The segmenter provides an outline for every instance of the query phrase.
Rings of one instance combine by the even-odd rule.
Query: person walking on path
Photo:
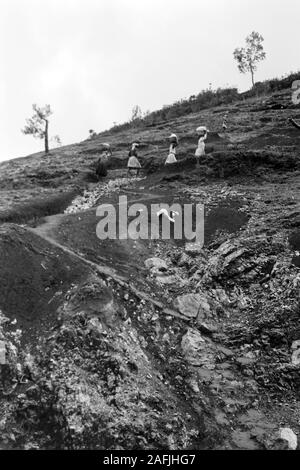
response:
[[[103,144],[104,150],[101,154],[97,162],[96,167],[96,174],[98,178],[107,176],[107,166],[109,158],[112,154],[111,147],[110,149],[110,144]]]
[[[201,126],[196,129],[196,132],[199,137],[198,144],[197,148],[195,152],[195,155],[198,160],[199,164],[200,162],[200,158],[205,155],[205,142],[207,138],[208,132],[207,128],[205,126]]]
[[[225,113],[224,118],[223,116],[223,121],[222,126],[223,132],[226,132],[228,127],[227,121],[228,117],[228,113]]]
[[[170,164],[177,162],[176,155],[176,148],[178,145],[178,139],[176,134],[172,133],[169,137],[170,144],[168,157],[167,158],[165,162],[165,165]]]
[[[127,171],[127,177],[131,176],[133,170],[133,172],[135,172],[137,178],[139,176],[140,168],[141,170],[141,165],[138,159],[137,149],[139,145],[138,143],[133,143],[130,150],[128,154],[129,158],[127,166],[128,170]]]

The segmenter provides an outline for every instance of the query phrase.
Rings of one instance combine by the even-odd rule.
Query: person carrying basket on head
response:
[[[165,162],[165,165],[170,164],[177,162],[176,155],[176,149],[178,145],[178,138],[176,134],[172,133],[169,137],[170,146],[169,149],[169,153],[167,158]]]
[[[207,130],[206,126],[199,126],[196,130],[196,132],[199,137],[198,144],[197,148],[195,152],[195,155],[198,160],[199,164],[200,162],[200,158],[205,155],[205,142],[207,138],[208,134],[209,131]]]
[[[141,167],[141,165],[138,159],[137,149],[139,146],[139,144],[135,142],[132,145],[128,155],[129,157],[127,165],[127,177],[131,176],[133,170],[133,172],[135,172],[137,177],[138,177]]]

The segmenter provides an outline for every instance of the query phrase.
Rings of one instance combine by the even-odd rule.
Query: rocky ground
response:
[[[300,428],[299,386],[300,350],[299,296],[300,278],[300,197],[299,134],[285,122],[288,115],[297,116],[297,110],[288,106],[288,92],[271,98],[285,107],[279,111],[260,101],[252,99],[231,108],[231,129],[227,136],[213,131],[206,159],[196,168],[191,157],[195,123],[204,119],[211,129],[216,130],[221,107],[166,124],[163,128],[139,131],[145,146],[142,152],[147,171],[140,179],[127,180],[124,170],[125,150],[133,135],[103,135],[117,148],[108,178],[98,183],[92,182],[90,173],[97,151],[97,142],[87,142],[56,151],[49,157],[38,155],[1,164],[0,256],[1,260],[0,286],[0,448],[37,449],[296,449]],[[205,207],[205,239],[203,247],[181,240],[99,240],[96,235],[96,205],[110,203],[117,205],[120,195],[127,195],[128,203],[139,202],[148,207],[155,203],[202,203]],[[176,124],[181,141],[180,163],[167,172],[161,168],[161,152],[166,151],[163,138]]]

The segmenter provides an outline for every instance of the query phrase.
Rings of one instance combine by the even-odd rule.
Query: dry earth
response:
[[[230,115],[228,135],[219,132],[225,107],[215,108],[146,129],[99,135],[97,139],[54,150],[47,157],[42,153],[0,164],[0,262],[0,448],[7,449],[276,449],[292,447],[292,441],[280,438],[280,429],[289,428],[296,436],[300,433],[299,380],[300,354],[299,292],[300,282],[300,195],[300,133],[286,122],[288,116],[299,118],[299,110],[290,104],[290,91],[268,97],[248,100],[226,108]],[[179,240],[98,240],[96,206],[111,202],[117,207],[120,195],[126,195],[129,203],[201,203],[205,204],[205,242],[203,248]],[[128,144],[137,137],[142,143],[140,154],[145,170],[142,178],[127,180],[125,168]],[[93,166],[104,141],[111,142],[114,153],[108,177],[97,183],[93,179]],[[196,140],[193,129],[204,122],[212,131],[207,146],[207,154],[200,167],[195,167],[193,157]],[[179,162],[166,171],[162,165],[167,153],[166,135],[175,130],[180,137]],[[284,107],[275,110],[272,103]]]

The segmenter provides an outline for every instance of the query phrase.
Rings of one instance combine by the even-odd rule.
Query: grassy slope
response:
[[[167,137],[171,131],[178,134],[180,141],[178,152],[179,159],[193,155],[197,141],[194,128],[203,123],[212,131],[207,143],[208,153],[219,151],[242,151],[266,149],[270,152],[289,155],[299,148],[299,132],[286,122],[288,117],[300,118],[300,111],[291,103],[291,92],[288,90],[276,93],[272,96],[253,98],[224,107],[216,107],[160,124],[153,127],[132,129],[116,133],[108,131],[98,135],[96,139],[55,149],[47,156],[42,152],[23,158],[14,159],[0,164],[0,213],[14,206],[47,198],[48,204],[52,196],[57,196],[58,192],[69,193],[86,185],[103,142],[110,142],[113,150],[112,168],[125,168],[129,145],[134,140],[140,140],[143,144],[139,154],[144,163],[152,159],[157,163],[164,163],[168,149]],[[221,133],[222,117],[225,111],[229,112],[229,132],[226,137]],[[275,103],[283,105],[284,109],[263,109]]]

